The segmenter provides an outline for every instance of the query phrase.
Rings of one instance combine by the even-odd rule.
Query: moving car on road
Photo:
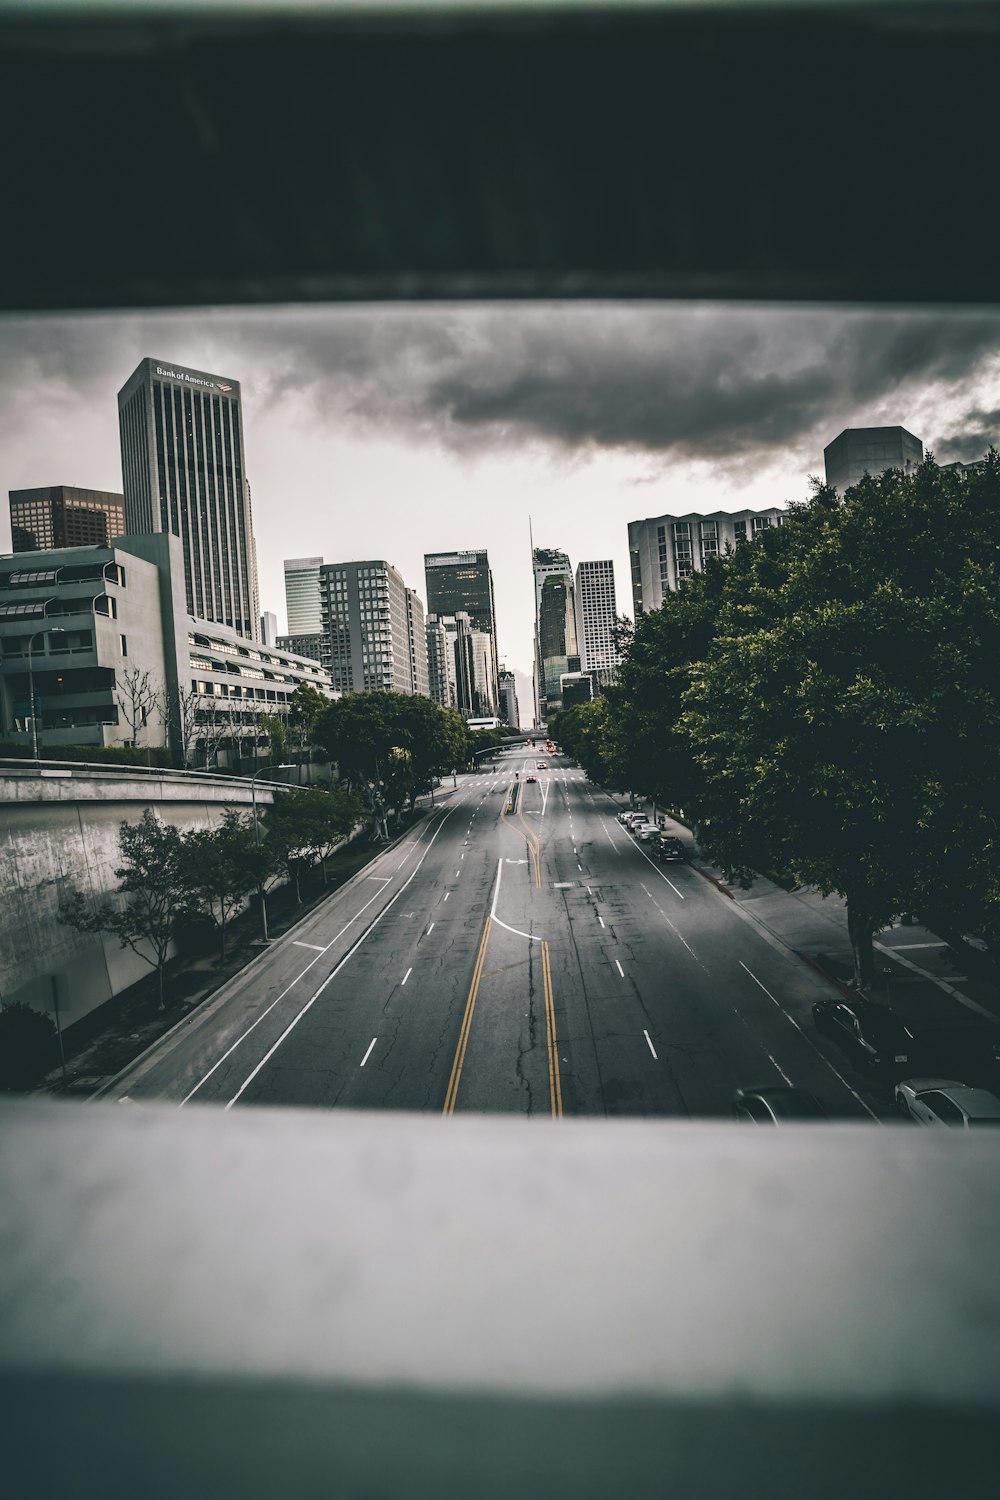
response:
[[[536,769],[541,770],[548,769],[548,764],[544,761],[537,761],[536,764]]]
[[[995,1093],[953,1080],[936,1078],[911,1078],[896,1084],[895,1097],[898,1110],[906,1118],[924,1125],[969,1129],[984,1126],[1000,1126],[1000,1100]]]
[[[733,1100],[733,1115],[736,1120],[746,1123],[773,1125],[802,1120],[826,1120],[828,1115],[820,1100],[810,1092],[792,1087],[766,1087],[735,1089]]]

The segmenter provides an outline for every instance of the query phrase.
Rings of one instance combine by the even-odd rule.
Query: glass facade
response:
[[[124,495],[68,486],[52,486],[28,490],[11,491],[9,496],[12,533],[12,551],[18,553],[82,546],[108,546],[113,538],[125,534]]]

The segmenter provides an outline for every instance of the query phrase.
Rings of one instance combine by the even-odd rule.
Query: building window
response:
[[[127,637],[123,633],[120,637],[120,648],[122,657],[127,657],[128,653],[127,648]]]

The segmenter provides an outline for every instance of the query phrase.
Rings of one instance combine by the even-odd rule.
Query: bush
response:
[[[173,767],[174,761],[170,751],[164,747],[126,746],[113,747],[60,745],[40,747],[40,759],[73,763],[112,764],[144,766]],[[29,760],[33,758],[31,746],[12,742],[0,742],[0,759],[20,759]]]
[[[24,1092],[31,1088],[57,1062],[56,1027],[52,1018],[34,1010],[26,1004],[15,1003],[0,1009],[0,1089],[9,1092]]]

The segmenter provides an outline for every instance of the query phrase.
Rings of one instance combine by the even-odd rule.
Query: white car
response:
[[[618,821],[627,826],[636,820],[644,820],[645,815],[639,812],[632,810],[623,810],[618,815]]]
[[[988,1090],[970,1086],[955,1080],[932,1078],[912,1078],[896,1084],[895,1095],[897,1108],[904,1117],[929,1126],[947,1126],[963,1129],[978,1128],[982,1126],[1000,1126],[1000,1098]]]
[[[633,822],[630,826],[630,830],[639,841],[647,841],[652,837],[658,834],[660,830],[657,824],[647,821]]]

